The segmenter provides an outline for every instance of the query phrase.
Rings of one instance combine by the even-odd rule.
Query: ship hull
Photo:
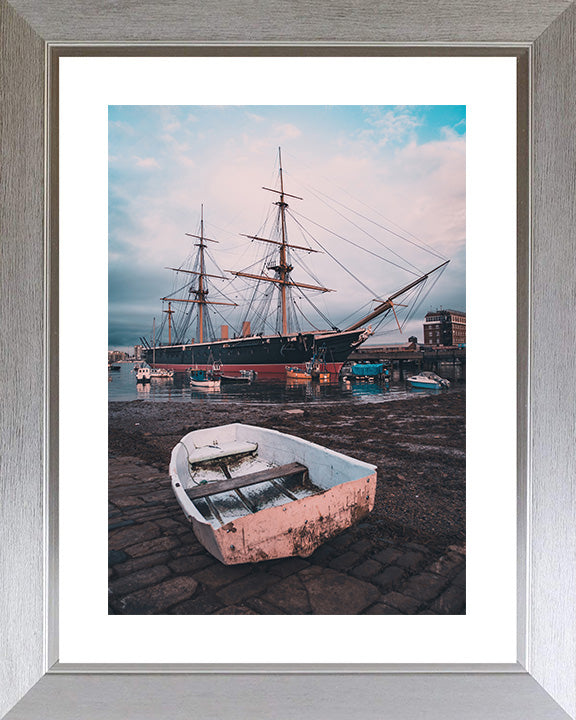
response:
[[[240,370],[254,370],[259,378],[280,379],[286,378],[286,367],[299,367],[303,369],[312,358],[322,358],[329,373],[337,375],[350,353],[367,339],[368,334],[364,329],[345,332],[304,333],[285,336],[256,336],[194,344],[159,346],[145,350],[145,359],[152,367],[170,369],[176,372],[186,372],[192,368],[211,369],[214,364],[219,364],[221,373],[240,374]]]

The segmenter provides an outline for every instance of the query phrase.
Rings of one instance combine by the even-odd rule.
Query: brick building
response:
[[[127,359],[128,355],[125,352],[117,350],[108,351],[108,362],[111,363],[122,361]]]
[[[432,311],[426,314],[424,324],[424,345],[430,345],[454,346],[466,343],[466,313],[461,311],[449,310],[444,310],[440,310]]]

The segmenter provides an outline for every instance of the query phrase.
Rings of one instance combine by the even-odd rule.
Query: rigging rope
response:
[[[312,329],[316,331],[320,331],[320,328],[316,327],[312,321],[307,317],[297,303],[294,300],[294,306],[296,309],[302,316],[306,321],[312,328]]]
[[[364,283],[356,276],[342,263],[333,256],[327,248],[326,248],[294,217],[292,213],[289,213],[290,217],[301,227],[303,231],[311,237],[314,242],[316,242],[319,247],[328,255],[343,269],[355,280],[373,295],[378,295]]]
[[[408,268],[402,268],[407,272],[420,275],[424,273],[419,268],[404,258],[398,253],[359,225],[348,218],[342,213],[330,206],[328,202],[319,197],[313,190],[310,190],[315,197],[334,212],[351,224],[351,225],[365,234],[376,242],[394,255],[402,260],[413,268],[413,270],[409,270]],[[369,220],[359,213],[355,213],[367,220]]]
[[[317,226],[329,233],[342,240],[385,262],[406,272],[412,272],[410,273],[417,276],[417,273],[410,271],[398,264],[366,248],[343,236],[315,221],[307,217],[300,213],[295,213],[300,217]],[[297,222],[292,213],[289,213],[292,218]]]
[[[305,299],[322,318],[333,330],[339,330],[330,319],[320,311],[320,310],[312,301],[308,296],[303,293],[301,297]]]
[[[354,196],[350,191],[334,182],[331,178],[321,175],[321,177],[336,188],[342,191],[352,199],[370,210],[398,228],[404,233],[417,240],[421,244],[416,246],[433,254],[437,252],[420,238],[408,230],[386,216],[382,212],[371,206],[363,200]],[[294,158],[298,164],[307,167],[308,169],[317,170],[310,165],[288,151],[285,151],[287,155]],[[369,221],[375,224],[385,230],[392,232],[385,226],[380,225],[370,218],[365,218]],[[309,188],[304,181],[296,179],[296,184],[300,183],[304,187]],[[357,212],[341,203],[338,203],[352,212]],[[402,239],[411,242],[408,238],[398,235]],[[448,259],[441,255],[437,255],[441,259]],[[285,175],[290,175],[285,170]],[[295,179],[290,176],[291,180]]]
[[[317,193],[327,198],[331,201],[352,213],[375,225],[381,229],[430,254],[438,258],[444,260],[448,258],[439,253],[430,246],[421,240],[417,242],[406,237],[377,222],[371,218],[349,207],[328,195],[303,183],[304,186],[321,202],[330,207],[330,205],[316,194]],[[365,232],[377,242],[385,247],[399,257],[402,257],[375,237],[371,235],[359,227],[359,229]],[[345,217],[342,213],[337,213],[346,219],[354,225],[351,220]],[[334,212],[338,212],[333,208]],[[411,235],[408,231],[404,231]]]

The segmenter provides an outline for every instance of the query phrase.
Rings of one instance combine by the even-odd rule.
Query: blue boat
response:
[[[195,387],[214,388],[220,388],[220,378],[213,375],[212,373],[202,369],[192,369],[190,372],[190,384]]]
[[[446,388],[450,386],[449,380],[442,378],[434,373],[432,372],[423,372],[418,375],[407,378],[407,381],[412,388],[423,389],[432,389],[437,390],[442,388]]]
[[[383,373],[384,367],[384,363],[365,363],[361,364],[356,364],[351,367],[351,371],[353,376],[358,377],[380,377]]]

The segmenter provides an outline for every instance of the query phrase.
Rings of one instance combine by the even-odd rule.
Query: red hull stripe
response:
[[[290,365],[280,364],[260,364],[242,365],[222,364],[219,371],[221,374],[240,375],[240,370],[252,370],[256,372],[259,378],[277,378],[284,379],[286,376],[286,367],[296,367],[304,370],[307,364],[303,363]],[[196,364],[193,366],[182,364],[170,364],[156,363],[154,367],[174,370],[176,372],[187,372],[192,369],[212,370],[212,365],[200,364]],[[326,363],[326,368],[328,372],[336,376],[339,374],[343,363],[336,363]]]

